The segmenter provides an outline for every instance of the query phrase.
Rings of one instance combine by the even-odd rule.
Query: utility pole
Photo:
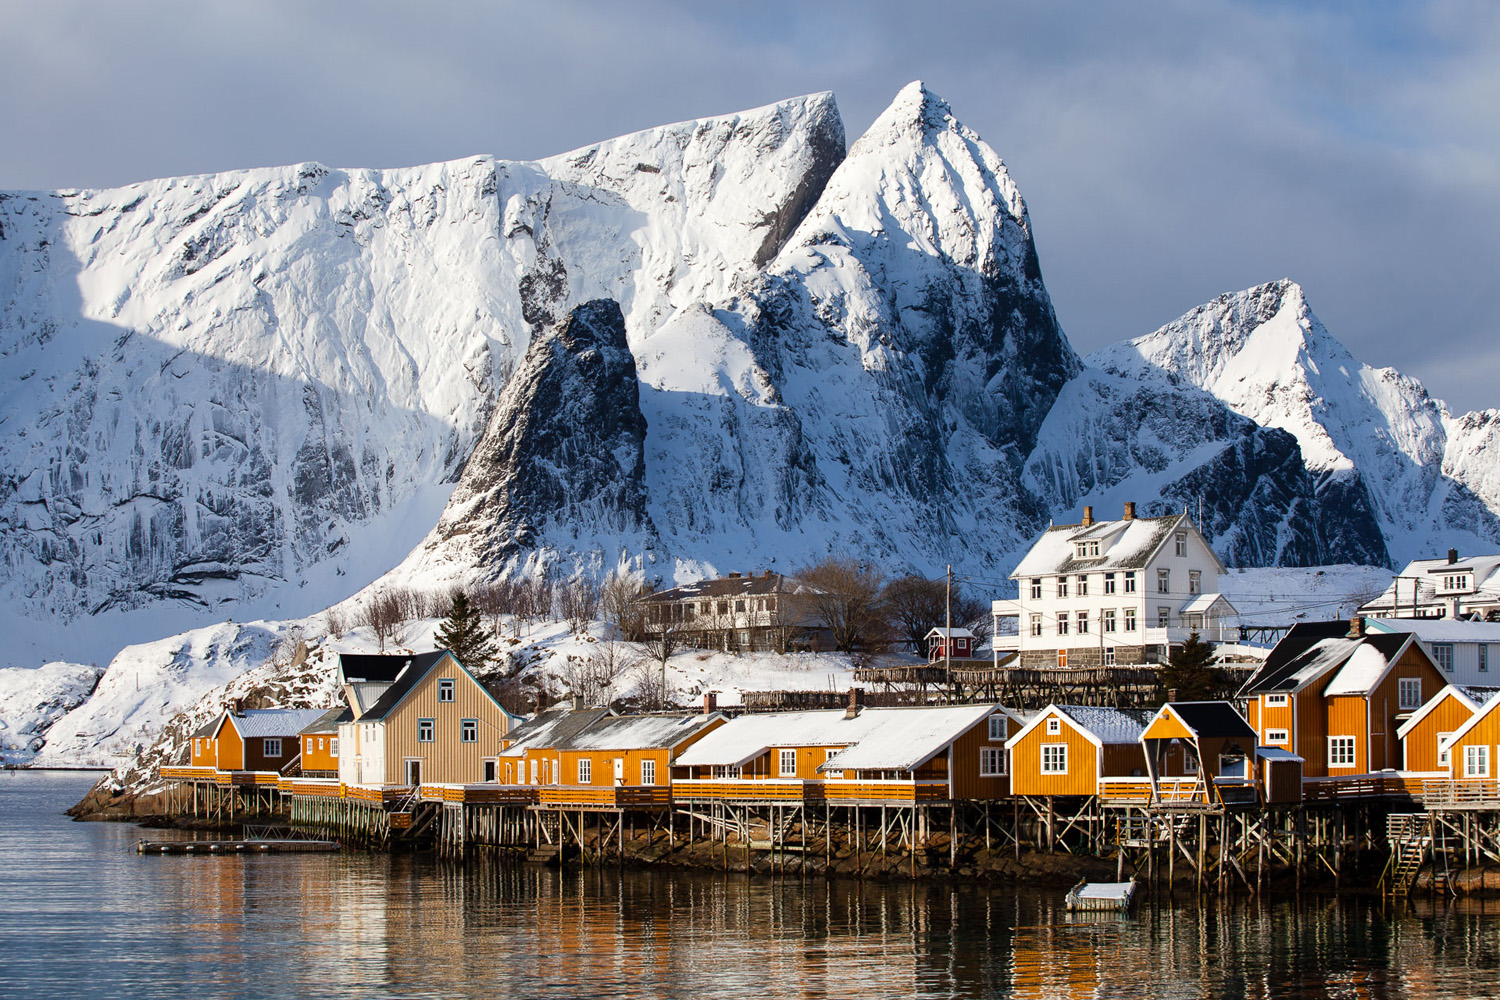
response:
[[[951,704],[953,697],[951,671],[952,619],[951,597],[952,593],[952,566],[948,563],[946,570],[945,614],[946,620],[946,633],[944,643],[945,673],[945,682],[947,689],[948,700]]]

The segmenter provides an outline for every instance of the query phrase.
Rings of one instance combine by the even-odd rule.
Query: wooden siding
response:
[[[1009,795],[1010,781],[1008,775],[992,776],[980,776],[981,748],[998,749],[1003,771],[1005,758],[1004,742],[1019,728],[1013,719],[1007,718],[1003,736],[995,740],[989,739],[989,717],[987,716],[961,734],[952,745],[953,760],[951,798],[967,800],[995,800]],[[941,758],[946,765],[946,755],[942,754]]]
[[[1403,767],[1397,716],[1410,713],[1416,710],[1399,708],[1399,681],[1404,678],[1421,680],[1421,704],[1438,693],[1447,683],[1443,676],[1422,650],[1419,644],[1413,640],[1389,673],[1370,695],[1370,737],[1369,770]]]
[[[1292,744],[1288,749],[1305,759],[1304,772],[1306,777],[1322,777],[1326,775],[1328,721],[1321,693],[1331,678],[1325,678],[1292,696],[1292,700],[1295,705],[1296,724],[1292,731]]]
[[[1433,772],[1447,770],[1447,765],[1439,764],[1438,736],[1442,733],[1453,733],[1468,721],[1474,712],[1459,698],[1451,692],[1408,732],[1403,742],[1404,757],[1403,770],[1418,772]]]
[[[1196,735],[1175,716],[1164,711],[1156,716],[1143,734],[1143,739],[1173,739],[1192,740]]]
[[[1015,795],[1066,796],[1096,794],[1099,776],[1099,755],[1095,745],[1066,718],[1051,711],[1017,743],[1011,750],[1011,787]],[[1041,774],[1041,745],[1062,743],[1067,746],[1067,774]],[[1061,732],[1048,736],[1046,718],[1057,717],[1061,719]]]
[[[1463,779],[1472,777],[1493,779],[1500,775],[1497,771],[1496,753],[1500,751],[1500,711],[1491,710],[1484,713],[1469,731],[1451,747],[1451,773],[1454,779]],[[1472,746],[1484,746],[1488,748],[1487,774],[1470,776],[1466,772],[1466,748]]]
[[[337,739],[336,733],[317,733],[302,736],[302,756],[300,767],[302,771],[338,771],[338,758],[332,752],[333,741]]]
[[[1355,695],[1338,695],[1324,698],[1326,717],[1326,737],[1322,750],[1323,774],[1330,777],[1339,777],[1366,773],[1370,770],[1369,733],[1367,726],[1368,708],[1366,698]],[[1335,767],[1329,763],[1327,741],[1337,736],[1351,736],[1355,738],[1355,764]]]
[[[1108,744],[1103,747],[1101,777],[1146,776],[1144,748],[1138,743],[1133,744]]]
[[[617,786],[614,776],[614,760],[622,760],[622,777],[618,787],[664,787],[670,784],[670,751],[662,748],[615,751],[560,751],[561,772],[558,784],[577,787],[587,786],[604,788]],[[655,775],[651,786],[645,786],[641,779],[642,762],[655,761]],[[579,781],[578,766],[581,760],[590,761],[590,780],[586,783]]]
[[[225,714],[215,735],[216,767],[221,770],[245,770],[245,751],[243,741]]]
[[[405,784],[407,759],[421,760],[421,783],[461,784],[482,782],[485,758],[494,758],[509,725],[509,717],[463,669],[446,657],[409,691],[400,704],[381,722],[384,757],[384,784]],[[461,742],[461,720],[478,719],[477,742]],[[434,720],[434,741],[418,742],[418,719]],[[454,680],[455,698],[450,702],[438,702],[439,681],[446,679]]]

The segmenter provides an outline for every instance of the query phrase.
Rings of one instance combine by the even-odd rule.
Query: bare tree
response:
[[[336,638],[341,637],[347,629],[347,615],[345,610],[337,605],[328,607],[325,613],[327,633]]]
[[[916,575],[907,575],[891,581],[884,589],[882,599],[890,625],[899,637],[912,643],[913,649],[925,659],[929,653],[927,636],[933,628],[943,627],[947,619],[947,589],[944,581],[927,579]],[[962,622],[962,618],[955,612],[954,622]]]
[[[608,705],[613,699],[617,682],[627,669],[630,659],[624,649],[615,641],[600,642],[585,655],[568,655],[562,670],[562,677],[570,694],[581,697],[590,705]]]
[[[635,676],[636,697],[640,708],[647,711],[659,711],[675,707],[675,699],[666,678],[664,659],[659,662],[653,658],[641,657],[629,665]]]
[[[600,602],[600,591],[598,585],[590,578],[579,576],[569,581],[557,589],[557,601],[560,618],[568,623],[575,634],[584,632],[588,625],[598,617]]]
[[[379,642],[379,649],[383,653],[387,641],[404,622],[402,605],[399,598],[387,591],[382,590],[375,593],[361,606],[355,623],[369,626]]]
[[[832,555],[800,571],[798,578],[804,586],[799,602],[830,631],[836,648],[845,652],[886,642],[887,631],[880,599],[885,579],[884,574],[871,563],[845,555]]]
[[[646,633],[646,606],[642,600],[653,592],[651,587],[640,578],[622,569],[610,575],[601,588],[600,604],[604,620],[615,626],[622,638],[628,641],[638,641],[644,638]]]

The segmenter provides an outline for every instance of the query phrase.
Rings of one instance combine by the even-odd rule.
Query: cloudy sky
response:
[[[1066,331],[1081,352],[1148,331],[1218,294],[1288,275],[1303,284],[1315,311],[1361,360],[1414,374],[1459,410],[1500,404],[1500,5],[1489,3],[1061,3],[826,1],[815,3],[529,2],[97,2],[0,0],[0,189],[109,186],[152,177],[313,160],[337,166],[402,166],[483,153],[530,159],[666,122],[746,109],[805,92],[835,91],[852,141],[905,83],[921,77],[1003,156],[1028,202],[1048,287]]]

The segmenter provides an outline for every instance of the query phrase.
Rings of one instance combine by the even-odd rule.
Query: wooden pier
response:
[[[302,853],[332,853],[342,850],[341,845],[334,841],[295,839],[268,839],[264,840],[180,841],[140,841],[137,845],[137,852],[143,854],[166,855],[199,855],[203,856],[241,854]]]

